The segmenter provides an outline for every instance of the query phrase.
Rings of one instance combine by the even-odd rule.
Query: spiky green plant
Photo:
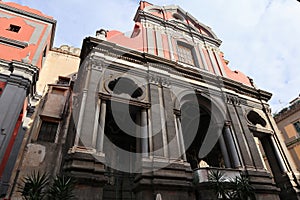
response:
[[[226,182],[226,178],[224,176],[225,173],[218,170],[211,170],[208,175],[208,179],[218,199],[243,200],[255,200],[255,194],[254,189],[249,182],[249,180],[245,175],[241,174],[232,179]]]
[[[255,194],[253,186],[249,183],[249,179],[245,176],[243,175],[242,175],[235,177],[235,178],[233,182],[234,187],[234,191],[232,197],[232,199],[237,200],[255,200]]]
[[[27,176],[22,180],[23,186],[20,187],[20,190],[21,194],[25,200],[42,200],[46,197],[47,193],[47,186],[49,182],[49,178],[47,174],[34,171],[30,176]]]
[[[73,188],[74,190],[74,181],[72,178],[64,176],[58,176],[54,179],[53,183],[50,188],[48,194],[48,198],[51,200],[69,200],[74,199]]]
[[[218,198],[224,199],[228,199],[228,195],[229,191],[227,186],[225,185],[229,183],[224,181],[226,180],[224,176],[224,172],[222,172],[218,170],[210,170],[208,174],[208,179],[210,183],[212,188],[216,194],[217,198],[220,199]]]

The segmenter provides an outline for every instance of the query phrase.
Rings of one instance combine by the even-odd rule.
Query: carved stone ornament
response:
[[[153,74],[149,74],[148,77],[149,83],[155,84],[158,85],[165,87],[170,87],[170,83],[169,78],[165,77],[161,77],[157,75]]]
[[[226,103],[236,105],[240,105],[241,103],[240,99],[239,98],[239,97],[234,96],[230,95],[226,95],[225,99]]]

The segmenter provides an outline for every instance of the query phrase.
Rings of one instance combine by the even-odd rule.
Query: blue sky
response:
[[[211,27],[216,34],[223,42],[220,49],[225,53],[225,58],[230,61],[229,65],[232,70],[240,70],[253,79],[258,88],[271,92],[273,96],[270,102],[272,109],[272,113],[278,111],[299,95],[300,91],[300,38],[300,3],[295,0],[245,0],[241,1],[235,0],[213,0],[209,1],[199,0],[164,0],[160,1],[156,0],[152,0],[151,3],[159,5],[167,5],[174,4],[178,5],[191,14],[201,22]],[[66,44],[77,47],[81,47],[82,40],[87,36],[94,35],[97,29],[102,28],[109,30],[119,30],[123,32],[131,31],[133,27],[133,17],[138,7],[138,0],[112,0],[108,1],[100,0],[53,0],[49,1],[33,0],[13,0],[11,1],[37,9],[48,15],[53,16],[57,21],[57,25],[55,42],[55,46]]]

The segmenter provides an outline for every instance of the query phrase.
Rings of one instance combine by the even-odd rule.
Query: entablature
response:
[[[221,76],[216,75],[202,69],[189,68],[177,62],[173,61],[167,59],[143,52],[141,52],[117,45],[108,41],[104,41],[93,37],[89,37],[84,40],[84,44],[82,49],[81,58],[85,58],[94,51],[95,52],[100,52],[92,54],[97,57],[97,59],[101,60],[101,56],[104,58],[102,62],[109,62],[105,57],[109,57],[116,58],[115,62],[109,61],[114,67],[123,68],[134,72],[135,71],[140,72],[142,76],[149,71],[150,67],[159,71],[167,74],[171,77],[170,82],[178,83],[181,81],[176,81],[174,80],[180,77],[186,79],[182,82],[186,81],[191,83],[200,82],[213,87],[219,88],[219,90],[224,89],[234,94],[255,99],[259,101],[267,101],[271,98],[271,93],[252,87],[246,85],[231,79]],[[134,70],[134,67],[129,64],[134,63],[141,66],[141,70]],[[125,66],[124,63],[118,62],[122,60],[129,62]],[[142,68],[147,70],[142,72],[141,71]]]

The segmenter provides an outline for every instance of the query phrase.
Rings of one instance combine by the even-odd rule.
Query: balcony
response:
[[[214,170],[217,171],[217,170],[223,173],[224,173],[224,181],[228,181],[228,182],[233,179],[235,179],[235,177],[240,176],[241,170],[234,169],[228,168],[220,168],[209,167],[205,168],[201,168],[195,169],[193,173],[194,175],[194,181],[192,181],[196,184],[206,183],[209,182],[208,177],[209,172]]]

